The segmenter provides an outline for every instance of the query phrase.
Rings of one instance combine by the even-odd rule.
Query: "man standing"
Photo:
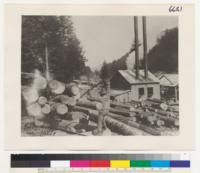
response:
[[[107,127],[106,124],[105,120],[105,116],[109,113],[110,105],[110,81],[109,79],[105,79],[104,81],[103,79],[102,86],[100,92],[100,94],[101,98],[100,99],[102,104],[102,108],[103,109],[99,110],[99,114],[98,119],[97,130],[96,128],[93,132],[94,135],[106,135],[107,132],[111,133],[110,132]]]

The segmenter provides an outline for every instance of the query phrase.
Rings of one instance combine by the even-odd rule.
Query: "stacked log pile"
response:
[[[30,87],[24,88],[22,94],[28,116],[31,117],[28,123],[33,123],[37,127],[44,127],[63,131],[69,134],[83,135],[89,132],[91,136],[93,130],[97,128],[97,120],[100,112],[103,108],[101,99],[97,98],[87,97],[89,94],[80,94],[81,92],[78,86],[74,83],[65,84],[56,80],[47,80],[41,76],[39,76],[34,80],[34,84]],[[162,131],[158,131],[160,127],[175,128],[179,127],[178,113],[159,100],[148,99],[142,103],[138,102],[132,102],[127,104],[123,104],[118,102],[111,102],[109,111],[105,117],[105,121],[108,128],[114,133],[121,135],[162,135]]]
[[[127,103],[125,104],[117,102],[111,102],[110,106],[111,106],[110,112],[128,117],[130,116],[134,116],[137,121],[141,123],[153,126],[158,126],[158,127],[162,126],[173,127],[179,127],[179,116],[178,111],[172,111],[170,110],[174,108],[171,108],[167,105],[161,101],[156,99],[148,99],[142,103],[136,102]],[[89,100],[94,101],[100,101],[96,98],[89,98]]]

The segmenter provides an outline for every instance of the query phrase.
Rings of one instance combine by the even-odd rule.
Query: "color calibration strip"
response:
[[[154,169],[161,168],[190,168],[190,157],[185,154],[11,154],[11,168],[68,168],[78,168],[76,169],[83,168],[106,168],[104,169],[111,168],[117,168],[115,169],[122,168],[156,168]]]
[[[50,167],[53,168],[57,168],[61,167],[66,168],[93,168],[97,167],[102,168],[189,168],[190,166],[190,161],[188,160],[79,160],[61,161],[56,160],[54,161],[50,161]]]

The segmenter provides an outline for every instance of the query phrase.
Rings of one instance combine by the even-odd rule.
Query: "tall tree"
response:
[[[160,38],[157,39],[157,44],[149,51],[148,56],[148,65],[150,70],[154,72],[163,71],[163,72],[172,73],[178,72],[178,28],[172,28],[174,29],[169,29],[163,32],[163,33]]]
[[[110,70],[108,65],[104,60],[102,67],[100,71],[100,77],[102,80],[106,80],[106,79],[110,78]]]
[[[50,72],[53,76],[55,78],[64,82],[70,81],[74,78],[79,76],[82,72],[85,66],[85,57],[84,57],[81,45],[74,32],[73,24],[70,17],[62,16],[22,16],[22,41],[21,70],[24,72],[32,72],[36,68],[45,73],[45,47],[47,47],[48,52],[49,66]]]

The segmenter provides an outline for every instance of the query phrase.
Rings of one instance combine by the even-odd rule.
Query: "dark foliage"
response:
[[[106,79],[110,78],[110,73],[109,64],[107,64],[104,60],[102,67],[100,71],[100,77],[102,80],[106,80]]]
[[[160,71],[170,73],[177,73],[178,71],[178,28],[174,28],[169,30],[164,31],[162,36],[161,37],[157,39],[157,44],[149,51],[148,56],[148,66],[151,71],[156,72]]]
[[[124,56],[120,58],[120,59],[112,61],[113,62],[109,63],[104,62],[100,71],[100,75],[101,79],[110,78],[119,70],[125,70],[126,68],[126,62],[127,56]]]
[[[73,30],[73,24],[70,17],[58,16],[22,16],[22,56],[21,54],[22,61],[21,68],[22,72],[32,72],[37,69],[44,73],[46,69],[45,68],[45,47],[47,47],[48,51],[49,66],[50,72],[55,79],[65,82],[69,81],[77,77],[81,74],[84,69],[85,65],[85,60],[82,49],[80,43],[75,34]]]
[[[161,36],[157,39],[157,44],[149,51],[148,56],[148,67],[150,71],[154,72],[158,72],[177,73],[178,71],[178,28],[174,28],[169,30],[165,30]],[[114,62],[108,63],[104,63],[102,67],[101,72],[103,71],[107,71],[105,76],[109,76],[110,77],[114,75],[118,70],[122,70],[127,69],[126,65],[126,61],[129,54],[130,53],[128,53],[123,56],[117,60],[112,61]],[[143,68],[144,64],[144,63],[143,59],[140,59],[139,62],[140,67],[138,68]]]

